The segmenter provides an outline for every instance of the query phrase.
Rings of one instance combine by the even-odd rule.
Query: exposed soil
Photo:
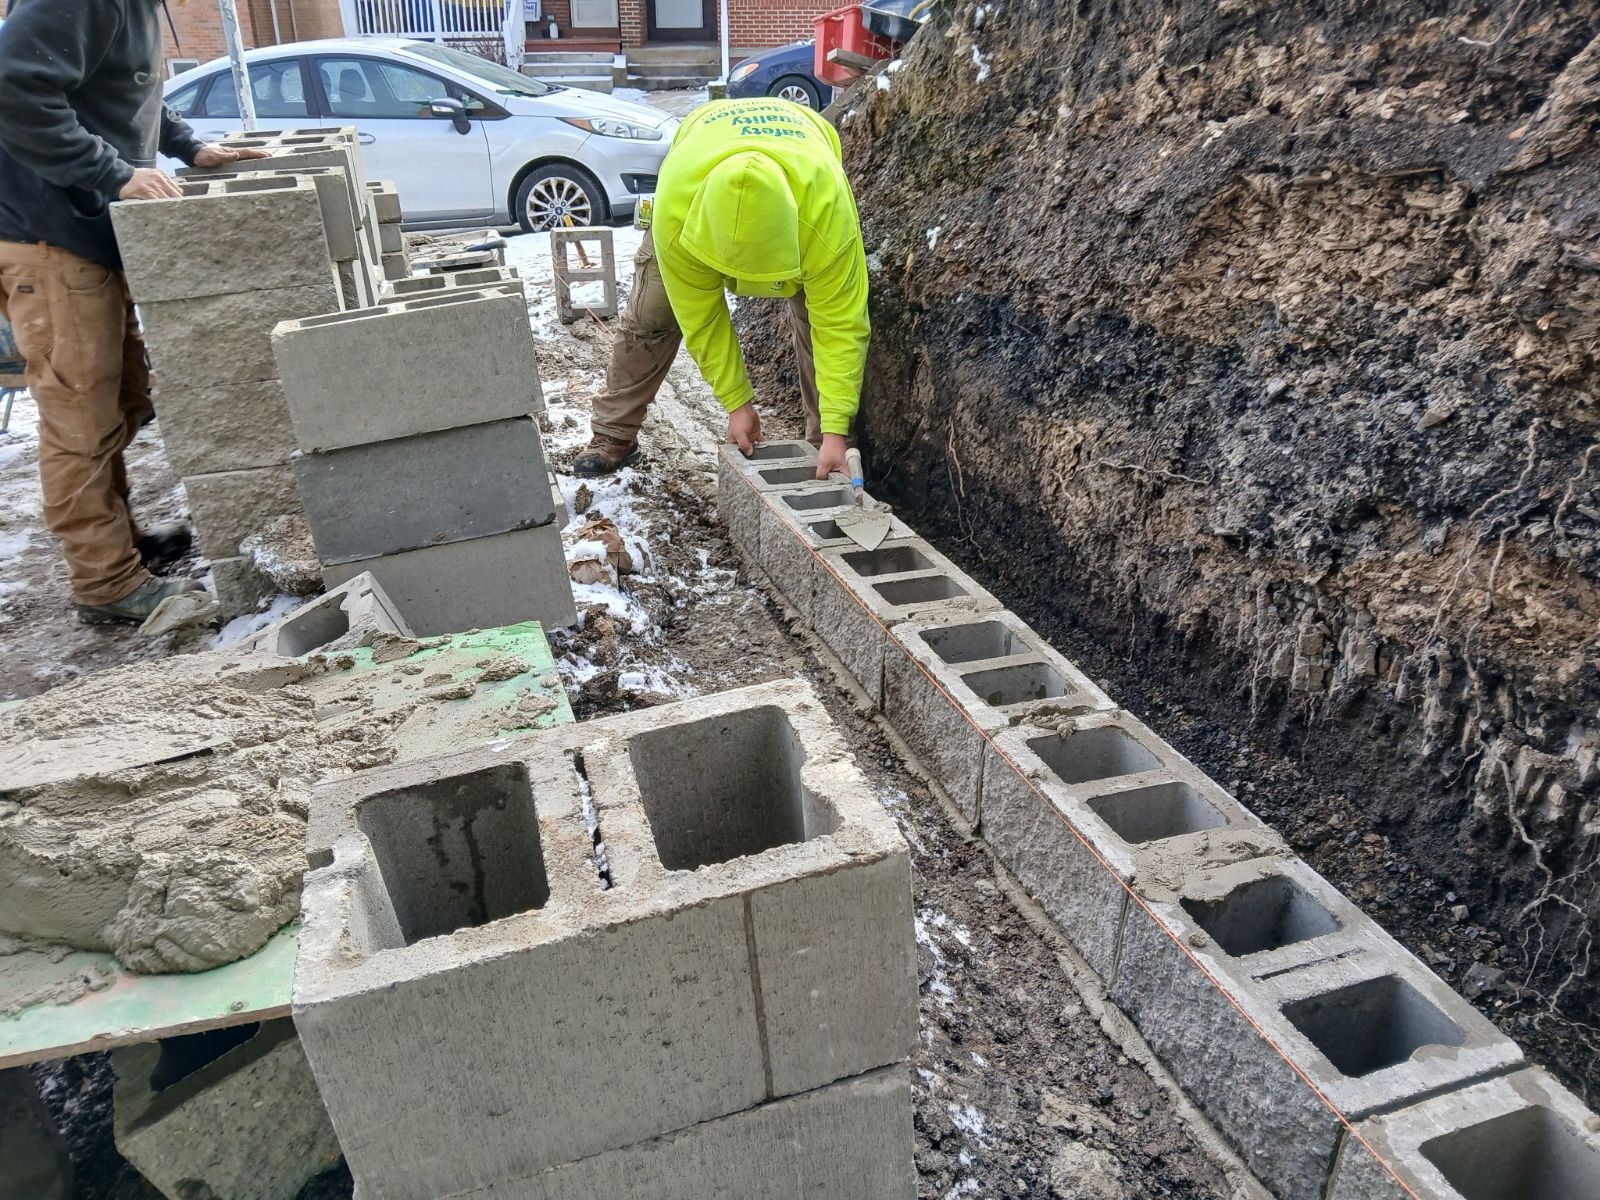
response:
[[[841,126],[873,271],[874,340],[862,424],[870,484],[1027,618],[1292,839],[1296,848],[1467,993],[1507,972],[1478,1004],[1590,1100],[1600,1085],[1594,941],[1600,680],[1600,422],[1593,402],[1600,373],[1600,12],[1557,0],[1307,3],[1006,0],[942,8],[896,70],[845,102]],[[775,362],[781,329],[751,305],[741,312],[751,363]],[[786,380],[763,370],[757,386],[782,394]]]

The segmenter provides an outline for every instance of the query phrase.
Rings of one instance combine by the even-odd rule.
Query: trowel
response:
[[[847,450],[846,462],[854,495],[854,506],[852,510],[835,518],[835,523],[844,534],[864,549],[875,550],[884,541],[891,527],[891,516],[888,510],[866,496],[863,490],[864,470],[859,450],[853,447]]]

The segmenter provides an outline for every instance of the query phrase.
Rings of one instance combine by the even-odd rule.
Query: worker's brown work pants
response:
[[[39,413],[39,464],[45,524],[61,543],[73,594],[79,604],[106,604],[123,598],[149,579],[137,551],[123,451],[153,412],[145,352],[123,275],[58,248],[0,241],[0,313],[7,317],[26,363],[26,379]]]
[[[668,300],[654,253],[652,236],[647,233],[635,258],[635,276],[632,290],[616,330],[604,391],[592,396],[592,431],[629,443],[636,441],[649,406],[674,361],[683,337]],[[822,444],[811,332],[803,291],[789,300],[791,335],[798,363],[805,420],[805,438],[814,445]]]

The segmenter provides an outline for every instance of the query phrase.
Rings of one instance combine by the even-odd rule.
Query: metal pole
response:
[[[219,6],[237,100],[244,130],[252,133],[257,127],[256,117],[240,33],[235,0],[219,0]]]
[[[730,31],[729,0],[720,0],[721,82],[725,85],[729,82],[730,68]]]

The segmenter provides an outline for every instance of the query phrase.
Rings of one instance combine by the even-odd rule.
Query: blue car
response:
[[[819,112],[831,101],[833,89],[813,75],[814,41],[807,40],[764,52],[746,59],[730,73],[727,95],[732,98],[747,98],[773,96],[808,106]]]

